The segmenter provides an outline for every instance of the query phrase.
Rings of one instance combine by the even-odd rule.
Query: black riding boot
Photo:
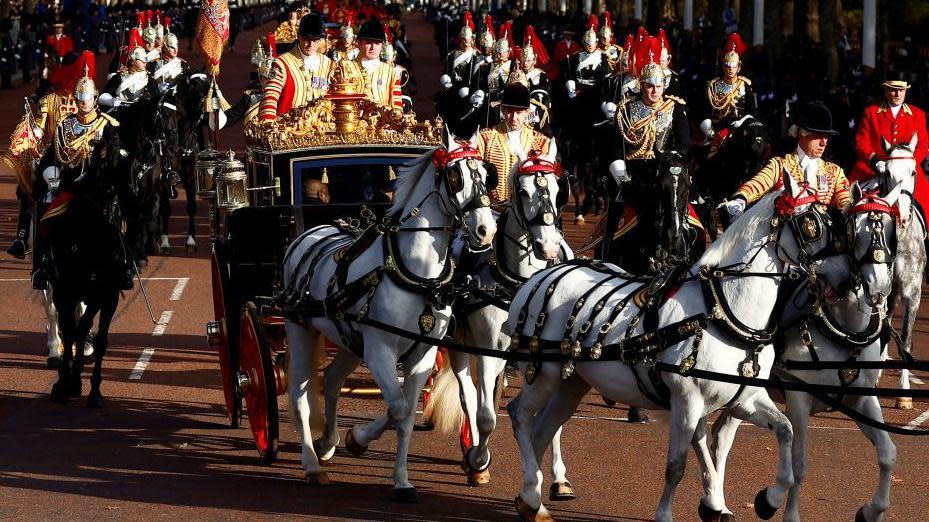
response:
[[[28,196],[22,194],[20,189],[17,187],[17,195],[20,200],[20,206],[16,234],[12,243],[7,252],[12,256],[19,259],[24,259],[29,250],[28,240],[32,220],[31,205]]]

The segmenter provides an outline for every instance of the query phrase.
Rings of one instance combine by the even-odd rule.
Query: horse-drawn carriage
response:
[[[278,439],[278,417],[277,396],[284,393],[287,344],[283,316],[275,304],[275,294],[281,290],[280,279],[286,248],[303,230],[342,218],[358,226],[380,217],[389,205],[395,168],[439,145],[441,126],[377,106],[337,84],[329,96],[272,121],[262,121],[246,128],[247,150],[244,162],[236,159],[232,151],[223,156],[212,150],[200,152],[197,165],[198,194],[210,202],[213,295],[215,319],[207,324],[208,343],[218,351],[226,407],[232,427],[239,426],[243,406],[262,461],[269,463],[275,459]]]

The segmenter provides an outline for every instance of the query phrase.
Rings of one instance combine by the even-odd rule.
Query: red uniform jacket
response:
[[[59,39],[54,34],[47,37],[46,42],[46,47],[49,54],[54,57],[60,58],[74,51],[74,47],[73,40],[68,36],[63,34]]]
[[[924,216],[929,207],[929,185],[921,167],[922,162],[929,152],[929,137],[925,113],[917,107],[904,103],[895,118],[886,102],[878,105],[873,105],[866,108],[856,134],[856,163],[850,177],[850,182],[866,180],[874,175],[869,163],[873,155],[882,160],[886,158],[883,142],[885,140],[892,145],[909,142],[915,133],[918,137],[914,153],[917,169],[914,197],[923,209]]]

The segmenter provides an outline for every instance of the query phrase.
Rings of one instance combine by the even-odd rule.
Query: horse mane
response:
[[[754,244],[767,235],[768,226],[766,224],[773,214],[775,200],[782,192],[775,191],[768,194],[750,208],[729,227],[714,243],[710,245],[698,261],[697,266],[715,267],[720,265],[732,251],[744,249],[746,244]]]
[[[415,159],[403,164],[397,168],[394,193],[392,203],[387,213],[388,216],[395,216],[402,213],[418,183],[426,172],[434,172],[435,167],[432,161],[433,154],[438,149],[433,149],[428,152]]]

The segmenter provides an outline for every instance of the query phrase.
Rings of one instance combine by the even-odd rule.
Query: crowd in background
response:
[[[798,39],[787,41],[776,57],[763,45],[752,48],[743,58],[744,64],[740,74],[751,79],[753,89],[758,98],[758,116],[772,127],[772,137],[776,152],[793,145],[787,134],[790,101],[816,99],[823,100],[829,105],[841,134],[831,141],[827,154],[832,160],[849,165],[854,161],[854,136],[857,120],[867,105],[883,99],[881,84],[886,78],[905,79],[914,87],[909,91],[907,101],[921,107],[929,107],[929,46],[915,43],[904,35],[894,35],[899,42],[890,46],[888,56],[878,56],[878,68],[873,71],[862,66],[859,32],[840,27],[836,31],[839,75],[833,84],[828,77],[825,53],[820,42]],[[681,19],[663,19],[661,26],[667,32],[672,52],[671,68],[679,73],[688,102],[699,103],[705,92],[707,81],[720,74],[718,63],[723,40],[718,41],[710,19],[700,18],[695,20],[693,32],[685,32]],[[515,42],[520,42],[526,25],[532,24],[551,53],[566,28],[573,28],[577,43],[589,17],[580,12],[565,16],[544,12],[501,9],[492,12],[496,25],[512,19]],[[435,7],[429,6],[426,11],[435,28],[435,40],[442,57],[456,48],[455,38],[460,30],[463,10],[443,1]],[[635,34],[642,21],[629,18],[614,17],[614,40],[621,45],[627,34]],[[659,27],[646,27],[653,35]],[[473,18],[481,19],[483,12]]]

